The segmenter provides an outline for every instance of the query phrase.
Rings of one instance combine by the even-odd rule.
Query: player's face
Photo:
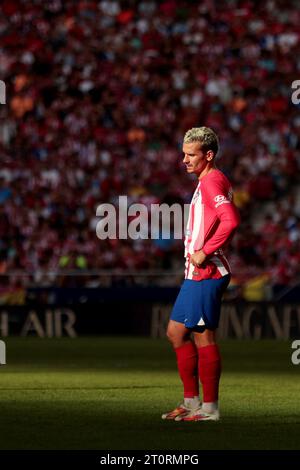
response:
[[[209,160],[207,154],[202,151],[200,142],[194,142],[190,143],[183,143],[183,152],[184,154],[183,163],[185,163],[187,172],[192,173],[199,175],[204,171],[207,166]]]

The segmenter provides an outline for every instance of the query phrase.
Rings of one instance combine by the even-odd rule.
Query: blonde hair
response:
[[[218,137],[214,131],[210,128],[206,127],[201,127],[197,128],[192,128],[185,133],[184,139],[184,143],[201,142],[201,150],[205,151],[212,150],[215,156],[219,149],[219,141]]]

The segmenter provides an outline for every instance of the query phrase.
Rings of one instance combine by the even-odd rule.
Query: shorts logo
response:
[[[215,206],[216,208],[222,204],[226,203],[230,203],[230,201],[225,197],[227,196],[221,195],[217,195],[216,197],[215,195],[214,201],[216,202]]]

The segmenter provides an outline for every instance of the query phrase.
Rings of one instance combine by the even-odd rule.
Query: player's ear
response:
[[[214,156],[214,152],[212,150],[208,150],[206,156],[207,161],[211,161],[212,160]]]

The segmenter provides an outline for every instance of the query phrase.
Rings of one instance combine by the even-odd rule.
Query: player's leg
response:
[[[191,338],[191,330],[186,322],[190,316],[190,312],[192,308],[190,303],[191,295],[191,285],[190,281],[186,280],[183,283],[173,308],[167,330],[167,336],[173,347],[176,355],[179,374],[183,384],[184,392],[184,402],[186,405],[194,407],[199,404],[199,391],[198,368],[198,353],[195,345]]]
[[[221,373],[221,357],[219,348],[216,342],[216,334],[215,330],[206,329],[202,332],[194,332],[194,339],[198,352],[198,367],[199,377],[202,387],[202,404],[201,411],[203,412],[202,417],[198,415],[198,419],[208,419],[219,420],[219,414],[218,400],[219,396],[219,384]]]
[[[194,318],[194,340],[198,353],[198,369],[199,377],[202,387],[202,394],[203,394],[201,410],[184,418],[186,420],[219,420],[219,414],[218,402],[219,394],[219,384],[221,372],[221,358],[219,349],[216,343],[216,332],[219,322],[221,302],[222,295],[230,280],[230,276],[226,276],[220,279],[210,279],[199,282],[199,287],[195,287],[199,296],[194,298],[197,303],[199,312]],[[192,326],[192,324],[186,326]]]
[[[198,368],[198,352],[196,347],[190,336],[191,331],[184,326],[183,322],[170,319],[167,330],[167,336],[172,345],[176,355],[178,371],[183,384],[183,393],[184,397],[183,402],[178,405],[175,409],[163,414],[162,419],[174,419],[188,415],[193,410],[197,409],[199,406],[199,391]],[[173,311],[172,316],[179,319],[179,315],[178,302],[175,310],[177,314]]]
[[[198,352],[194,342],[191,339],[190,335],[191,331],[185,327],[183,323],[178,322],[171,319],[169,322],[167,330],[167,336],[172,345],[176,355],[178,371],[183,384],[184,398],[184,404],[194,407],[199,404],[199,391],[198,368]]]

